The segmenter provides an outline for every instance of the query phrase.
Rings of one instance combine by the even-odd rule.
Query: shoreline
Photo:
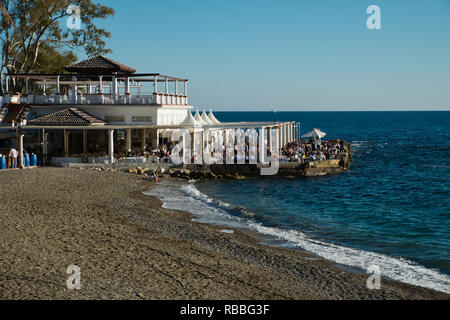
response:
[[[305,235],[305,241],[300,240],[294,230],[280,228],[255,222],[248,221],[248,218],[230,215],[225,208],[229,207],[230,203],[224,203],[219,199],[215,200],[195,187],[197,182],[201,184],[202,180],[186,181],[182,179],[176,180],[172,178],[162,182],[163,186],[158,186],[162,191],[147,195],[156,197],[163,202],[164,208],[185,212],[185,210],[177,208],[177,204],[171,204],[175,196],[171,195],[168,200],[164,194],[174,194],[174,190],[170,188],[170,184],[176,184],[176,189],[188,188],[177,196],[182,197],[181,203],[191,198],[206,204],[206,209],[219,210],[220,215],[206,213],[204,218],[205,207],[194,204],[188,211],[194,218],[194,222],[217,226],[222,228],[241,231],[255,238],[263,245],[271,247],[298,251],[315,256],[314,260],[323,259],[331,262],[341,271],[349,272],[368,277],[366,267],[355,262],[366,259],[370,259],[383,270],[381,278],[446,293],[437,288],[449,289],[438,282],[430,282],[432,274],[437,277],[447,277],[447,274],[437,270],[424,267],[416,262],[398,257],[393,257],[376,252],[359,250],[316,239],[310,239]],[[405,277],[405,281],[390,276],[390,274],[398,275],[404,268],[423,268]],[[317,243],[334,248],[332,258],[327,251],[317,250],[317,246],[311,245]],[[422,276],[422,271],[429,276],[418,283],[406,281],[415,275]],[[350,253],[363,255],[351,262],[344,258]],[[336,259],[336,254],[344,255]],[[240,207],[238,203],[230,205]],[[188,199],[184,199],[186,191]],[[398,264],[392,269],[393,263]],[[194,190],[189,190],[192,184]],[[280,179],[287,179],[287,177],[280,177]],[[436,289],[430,285],[437,285]],[[291,234],[292,230],[296,234]]]
[[[333,262],[304,251],[269,246],[264,244],[255,236],[238,229],[231,234],[220,232],[222,227],[192,221],[192,213],[161,208],[162,202],[155,197],[142,194],[155,184],[141,177],[119,172],[57,168],[40,168],[31,170],[4,172],[0,173],[0,186],[6,195],[1,207],[0,229],[4,237],[1,247],[0,273],[3,286],[0,290],[0,299],[383,299],[450,299],[448,294],[387,279],[382,277],[380,290],[367,290],[366,285],[367,276],[341,270]],[[72,264],[79,264],[82,275],[82,290],[67,290],[65,283],[67,277],[66,268]]]

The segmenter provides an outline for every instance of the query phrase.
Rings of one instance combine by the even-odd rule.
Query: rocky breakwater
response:
[[[272,176],[261,176],[261,168],[268,165],[256,164],[217,164],[209,165],[203,164],[199,165],[191,164],[170,168],[167,172],[170,176],[188,180],[193,179],[197,180],[210,179],[241,179],[261,177],[266,178],[280,177],[295,178],[322,176],[330,174],[337,174],[349,170],[352,159],[350,145],[344,141],[344,148],[339,159],[335,159],[319,161],[305,162],[280,162],[277,174]]]

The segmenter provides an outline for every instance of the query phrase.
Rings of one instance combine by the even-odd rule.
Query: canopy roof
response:
[[[326,136],[326,133],[321,131],[320,129],[314,128],[313,129],[313,130],[301,136],[303,138],[305,138],[316,137],[320,139]]]
[[[210,108],[209,114],[208,116],[212,123],[215,124],[220,124],[220,123],[217,118],[216,118],[212,112],[212,109]]]
[[[187,111],[187,115],[183,122],[179,125],[184,126],[195,127],[202,126],[202,123],[197,121],[192,115],[193,114],[189,111]]]
[[[106,123],[104,121],[93,116],[89,114],[78,108],[68,108],[33,120],[28,122],[29,125],[34,126],[84,126],[103,125]]]
[[[205,125],[208,124],[204,122],[199,113],[198,109],[197,109],[195,114],[194,117],[195,121],[199,122],[197,123],[201,125]]]
[[[64,68],[69,72],[95,74],[115,73],[126,74],[131,74],[136,72],[135,68],[130,67],[111,59],[101,55],[85,60]]]
[[[209,124],[214,124],[208,116],[205,110],[205,108],[202,113],[201,118],[204,124],[211,125]]]

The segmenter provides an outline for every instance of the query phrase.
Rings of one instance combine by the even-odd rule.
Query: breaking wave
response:
[[[230,228],[231,227],[257,232],[273,243],[284,247],[299,248],[340,264],[367,270],[370,265],[377,265],[380,269],[382,275],[388,278],[410,284],[450,293],[450,277],[435,270],[427,268],[409,260],[399,257],[393,257],[378,253],[346,247],[310,238],[299,230],[277,228],[276,226],[267,226],[260,222],[267,218],[254,213],[248,212],[246,208],[215,199],[199,191],[194,183],[168,183],[162,182],[144,194],[157,196],[163,203],[164,208],[187,211],[195,215],[195,221],[214,224]]]

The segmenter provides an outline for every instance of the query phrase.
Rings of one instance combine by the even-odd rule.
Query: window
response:
[[[105,121],[108,122],[123,122],[125,121],[125,117],[123,116],[116,116],[108,115],[110,116],[105,116]]]
[[[132,122],[152,122],[152,117],[150,116],[132,116]]]

